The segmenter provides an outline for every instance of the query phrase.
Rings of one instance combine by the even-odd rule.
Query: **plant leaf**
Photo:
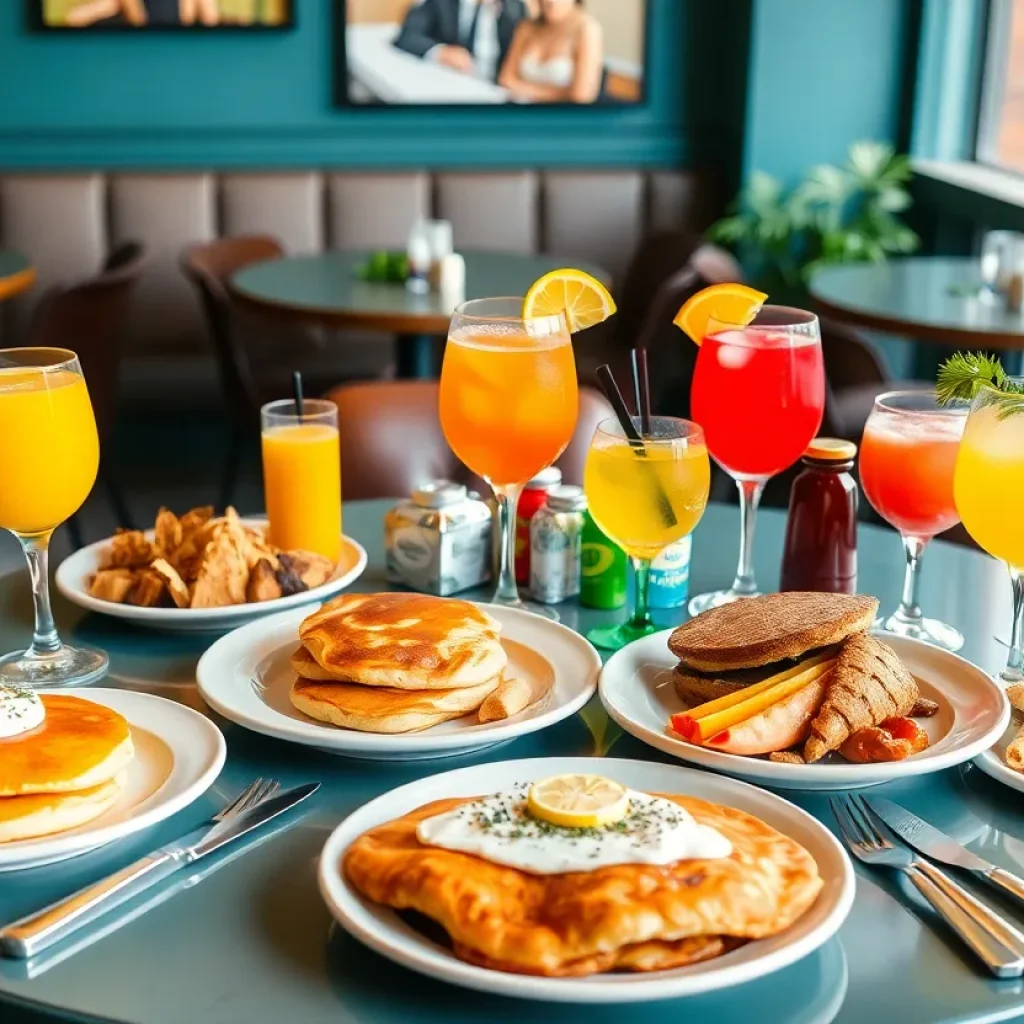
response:
[[[1010,383],[999,359],[979,353],[956,353],[945,361],[938,370],[936,388],[938,400],[941,405],[972,401],[983,384],[988,384],[1001,391],[1017,390],[1017,386]]]

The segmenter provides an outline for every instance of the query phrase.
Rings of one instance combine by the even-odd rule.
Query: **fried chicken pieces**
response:
[[[112,541],[107,564],[94,575],[89,588],[90,595],[102,600],[145,607],[172,606],[179,608],[208,609],[273,600],[320,586],[329,579],[335,568],[330,560],[312,552],[298,551],[283,552],[269,544],[263,528],[243,523],[234,508],[229,507],[223,517],[214,517],[212,506],[194,508],[180,517],[163,507],[157,515],[151,540],[143,531],[119,530]]]

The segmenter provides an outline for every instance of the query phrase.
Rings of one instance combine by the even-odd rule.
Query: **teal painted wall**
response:
[[[736,163],[741,142],[745,46],[723,47],[721,40],[736,32],[745,40],[749,0],[648,0],[653,20],[647,105],[634,109],[558,111],[519,109],[482,112],[467,110],[340,110],[332,107],[334,5],[328,0],[297,0],[298,26],[291,32],[184,37],[174,34],[73,36],[37,34],[27,29],[23,0],[0,0],[0,167],[317,166],[515,166],[590,165],[668,166]]]
[[[751,29],[751,55],[747,91],[747,125],[744,147],[744,174],[758,168],[790,182],[816,163],[842,161],[850,143],[859,139],[896,140],[899,133],[906,46],[911,0],[754,0]]]

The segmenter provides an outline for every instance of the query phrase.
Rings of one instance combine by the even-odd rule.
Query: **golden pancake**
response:
[[[116,802],[121,794],[124,777],[123,773],[96,786],[73,793],[54,793],[0,798],[0,843],[36,838],[67,831],[80,826],[100,816]]]
[[[325,683],[298,678],[293,685],[290,696],[293,706],[311,717],[339,727],[365,732],[392,734],[419,731],[477,710],[499,683],[499,676],[481,685],[447,690],[419,691],[380,687],[368,687],[347,683]]]
[[[412,593],[384,593],[380,594],[345,594],[331,601],[302,622],[298,632],[303,645],[328,678],[365,685],[414,690],[445,689],[482,685],[500,674],[508,659],[499,641],[500,624],[480,608],[468,602]],[[313,676],[302,669],[306,679]]]
[[[72,696],[40,694],[46,713],[45,721],[34,730],[9,738],[0,739],[0,798],[42,793],[72,792],[95,787],[110,780],[130,762],[134,754],[128,722],[122,715],[102,705]]]
[[[342,860],[345,877],[367,898],[395,908],[416,910],[441,924],[451,937],[457,955],[504,970],[539,975],[601,971],[620,966],[635,970],[653,970],[674,964],[672,956],[688,956],[686,948],[646,946],[700,938],[757,939],[773,935],[790,926],[812,906],[823,884],[812,856],[797,843],[749,814],[693,798],[665,795],[688,810],[698,823],[715,828],[733,844],[728,858],[681,860],[665,866],[627,864],[556,875],[530,874],[468,854],[422,844],[416,836],[417,822],[469,802],[469,798],[439,800],[366,832],[349,847]]]

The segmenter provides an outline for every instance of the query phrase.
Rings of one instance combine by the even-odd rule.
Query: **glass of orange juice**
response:
[[[35,609],[35,625],[32,643],[26,650],[0,656],[0,685],[26,688],[82,685],[95,681],[108,670],[107,654],[93,649],[65,646],[58,636],[50,607],[48,577],[48,547],[53,531],[81,507],[95,483],[99,462],[99,442],[91,401],[77,356],[69,350],[48,348],[0,349],[0,526],[12,532],[20,541],[29,565]]]
[[[265,500],[269,524],[269,541],[282,550],[304,550],[319,554],[336,563],[340,555],[342,526],[340,445],[337,406],[329,401],[308,399],[301,402],[301,413],[294,399],[266,403],[261,409],[261,434]]]
[[[563,314],[522,319],[522,298],[495,298],[467,302],[458,307],[451,321],[440,381],[440,416],[444,435],[459,459],[492,487],[497,501],[501,546],[499,580],[494,603],[523,608],[516,585],[514,568],[516,507],[524,484],[557,459],[572,437],[578,414],[577,378],[571,339]],[[529,608],[550,618],[558,616],[551,609]]]

